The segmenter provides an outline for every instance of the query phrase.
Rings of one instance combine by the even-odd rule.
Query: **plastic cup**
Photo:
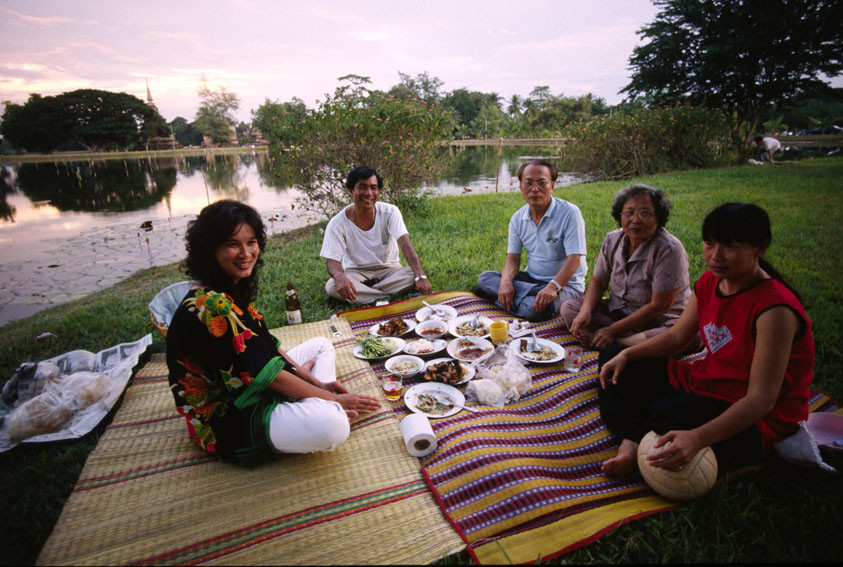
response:
[[[391,374],[384,378],[381,384],[388,401],[395,401],[400,399],[403,391],[403,378],[398,374]]]
[[[565,369],[571,372],[579,372],[582,364],[584,349],[580,347],[567,347],[566,350],[565,365]]]
[[[499,343],[507,340],[508,336],[508,324],[504,321],[495,321],[490,324],[490,337],[493,343]]]

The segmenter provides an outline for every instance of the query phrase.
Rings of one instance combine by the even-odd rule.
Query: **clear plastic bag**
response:
[[[500,409],[503,408],[506,402],[506,396],[501,386],[495,381],[488,379],[474,379],[469,382],[466,391],[466,398],[476,400],[482,404],[496,407]]]
[[[507,404],[515,401],[532,386],[532,380],[530,372],[512,352],[506,344],[501,344],[496,349],[492,356],[476,365],[477,378],[489,380],[500,386]]]

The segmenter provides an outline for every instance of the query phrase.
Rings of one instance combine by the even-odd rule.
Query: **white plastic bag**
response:
[[[502,390],[507,403],[517,401],[523,393],[527,391],[532,385],[532,380],[530,372],[512,352],[506,344],[500,344],[492,356],[476,365],[478,379],[487,379],[497,384]]]
[[[466,399],[475,399],[483,405],[490,405],[502,409],[506,402],[506,396],[501,386],[494,381],[489,379],[474,379],[469,382],[466,391]]]

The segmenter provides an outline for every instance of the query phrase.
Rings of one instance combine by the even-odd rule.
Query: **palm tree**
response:
[[[511,116],[515,116],[520,114],[521,109],[522,101],[521,97],[517,94],[513,94],[509,102],[508,112]]]

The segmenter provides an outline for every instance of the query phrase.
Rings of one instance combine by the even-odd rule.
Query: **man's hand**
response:
[[[539,312],[543,312],[551,305],[558,295],[558,290],[552,283],[548,283],[537,295],[534,304],[534,309]]]
[[[502,278],[499,285],[498,303],[507,311],[511,311],[515,290],[514,292],[514,287],[511,281],[504,281]]]
[[[428,278],[421,278],[416,283],[416,289],[422,294],[429,294],[433,292],[433,287]]]
[[[337,290],[341,297],[349,301],[354,301],[357,296],[357,291],[352,281],[343,274],[337,274],[334,278]]]

